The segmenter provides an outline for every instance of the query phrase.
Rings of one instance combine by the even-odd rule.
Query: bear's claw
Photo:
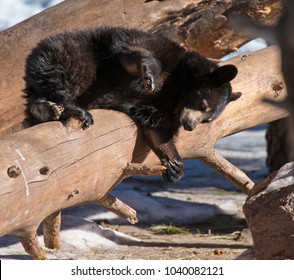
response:
[[[85,112],[85,114],[80,118],[83,123],[83,129],[89,128],[90,126],[94,124],[93,118],[91,114],[89,112]]]
[[[164,171],[163,176],[164,181],[168,183],[174,183],[180,180],[183,175],[184,171],[184,165],[182,162],[176,161],[170,161],[165,165],[167,169]]]

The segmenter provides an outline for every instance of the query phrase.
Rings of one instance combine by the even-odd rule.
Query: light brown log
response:
[[[138,220],[136,216],[136,211],[129,206],[124,203],[120,200],[112,196],[107,194],[107,195],[95,202],[101,206],[107,209],[120,216],[125,218],[132,224],[134,224],[138,222]]]
[[[28,235],[22,235],[20,238],[21,243],[27,253],[31,255],[33,258],[34,259],[39,260],[43,260],[47,259],[46,254],[46,253],[42,248],[38,240],[38,238],[36,232],[35,232]]]
[[[28,232],[32,233],[44,219],[53,213],[67,207],[92,202],[102,201],[114,187],[126,177],[125,171],[129,163],[138,163],[148,166],[152,166],[160,164],[158,159],[146,144],[135,124],[124,114],[107,110],[92,110],[95,124],[86,130],[66,128],[59,122],[44,123],[1,138],[0,143],[0,215],[1,219],[0,228],[0,235],[11,233],[21,237],[26,237]],[[180,129],[176,144],[181,155],[185,159],[201,159],[209,157],[217,140],[233,133],[286,116],[287,112],[261,100],[265,98],[276,100],[281,100],[285,98],[287,92],[282,88],[278,93],[272,85],[277,82],[281,82],[279,62],[279,54],[276,48],[271,47],[245,57],[234,58],[231,62],[236,64],[241,72],[233,82],[233,90],[243,92],[242,97],[236,101],[229,104],[223,114],[210,124],[200,124],[192,133]],[[265,65],[263,61],[270,62]]]
[[[61,247],[60,235],[61,217],[61,211],[57,211],[48,216],[42,223],[43,227],[43,231],[44,241],[45,246],[50,249],[54,249],[59,250]]]
[[[43,38],[51,34],[71,29],[91,27],[98,24],[115,25],[127,27],[138,28],[152,32],[166,35],[190,48],[195,48],[206,56],[218,58],[235,49],[251,38],[227,25],[229,18],[238,10],[239,14],[246,15],[267,24],[271,24],[277,21],[280,9],[280,0],[266,0],[262,1],[248,0],[207,1],[193,0],[185,0],[153,1],[145,3],[145,0],[67,0],[5,31],[0,33],[0,58],[1,62],[0,79],[0,135],[8,134],[21,129],[24,116],[23,82],[25,59],[33,47]]]
[[[254,185],[254,184],[248,176],[243,172],[228,161],[225,159],[219,154],[214,151],[212,153],[205,157],[201,158],[201,161],[208,166],[214,169],[221,175],[227,179],[234,185],[236,186],[246,194],[248,194],[250,190]]]

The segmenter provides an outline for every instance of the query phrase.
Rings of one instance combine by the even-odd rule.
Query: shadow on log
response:
[[[1,205],[0,214],[1,218],[0,235],[4,235],[9,233],[20,237],[27,252],[37,259],[45,259],[45,254],[38,243],[36,237],[36,231],[40,224],[45,218],[46,245],[50,247],[56,247],[60,246],[54,225],[59,224],[58,211],[67,207],[94,202],[126,218],[132,223],[136,222],[136,211],[108,194],[112,189],[125,178],[130,175],[148,175],[161,174],[162,168],[158,159],[146,144],[135,124],[124,114],[108,110],[92,110],[95,124],[86,130],[81,130],[77,121],[73,120],[64,126],[59,122],[44,123],[1,138],[0,143],[0,201]],[[266,123],[286,116],[287,112],[261,100],[265,98],[273,100],[283,100],[286,96],[286,92],[283,88],[276,90],[275,83],[282,83],[279,64],[279,52],[274,46],[246,56],[237,57],[227,62],[236,65],[239,69],[239,74],[232,84],[234,90],[243,92],[242,97],[236,101],[229,104],[222,115],[212,123],[201,124],[192,132],[180,130],[176,143],[179,152],[184,159],[198,159],[212,167],[227,178],[244,192],[248,193],[254,184],[243,172],[229,163],[219,155],[214,152],[213,148],[217,140],[226,136],[254,126]],[[263,61],[269,61],[272,63],[264,65]]]

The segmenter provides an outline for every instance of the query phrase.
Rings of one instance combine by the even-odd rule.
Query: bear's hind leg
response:
[[[64,107],[53,102],[49,101],[48,101],[44,98],[39,98],[31,103],[30,105],[30,109],[29,109],[31,113],[35,118],[41,122],[53,121],[54,120],[59,120],[64,110]]]
[[[93,119],[91,114],[80,107],[70,103],[58,104],[54,102],[46,100],[45,98],[40,98],[30,103],[29,109],[31,113],[38,121],[43,122],[58,120],[63,119],[67,119],[71,117],[75,117],[83,122],[83,128],[87,128],[94,123]]]
[[[148,92],[158,92],[162,87],[163,83],[164,75],[162,75],[162,71],[160,63],[149,51],[139,48],[134,47],[128,49],[128,51],[119,54],[119,60],[122,66],[130,75],[142,78],[144,87]]]

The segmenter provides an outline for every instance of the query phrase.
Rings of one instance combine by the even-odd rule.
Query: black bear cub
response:
[[[167,182],[176,182],[182,177],[184,170],[184,165],[174,143],[174,137],[182,124],[185,130],[192,131],[198,123],[212,121],[223,111],[227,103],[239,97],[239,95],[232,93],[230,82],[237,74],[237,68],[232,65],[220,66],[194,51],[188,51],[176,43],[160,35],[152,35],[138,30],[110,27],[97,27],[92,29],[67,32],[51,36],[41,41],[27,58],[25,78],[26,86],[25,91],[28,104],[27,113],[32,124],[54,120],[59,120],[75,117],[82,120],[85,128],[93,124],[93,119],[88,110],[95,108],[113,109],[125,113],[140,124],[147,142],[166,168],[163,177]]]

